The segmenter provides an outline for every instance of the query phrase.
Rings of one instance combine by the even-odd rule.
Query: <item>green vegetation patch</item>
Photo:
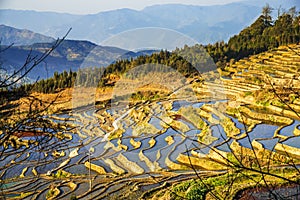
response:
[[[285,180],[277,177],[290,178],[294,181],[298,181],[300,179],[295,179],[298,173],[296,169],[282,168],[284,169],[269,170],[270,175],[268,175],[257,172],[242,170],[235,171],[228,173],[207,178],[204,177],[200,179],[192,180],[187,181],[179,183],[173,186],[167,193],[171,200],[187,199],[191,200],[212,199],[233,199],[239,191],[245,190],[247,188],[259,187],[259,188],[268,186],[266,184],[274,186],[274,185],[281,186],[289,183]],[[278,177],[271,176],[273,174]],[[266,182],[264,182],[262,178],[264,178]]]
[[[137,136],[139,136],[143,134],[155,134],[159,132],[159,131],[154,125],[147,123],[138,123],[137,125],[136,123],[136,127],[135,125],[132,131],[132,135],[136,137]]]

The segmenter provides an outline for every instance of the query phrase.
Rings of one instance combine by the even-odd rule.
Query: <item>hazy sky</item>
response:
[[[147,6],[157,4],[178,3],[182,4],[203,5],[207,5],[224,4],[228,3],[242,1],[240,0],[0,0],[0,9],[14,9],[29,10],[50,11],[63,12],[81,14],[96,13],[101,11],[112,10],[120,8],[130,8],[140,10]]]

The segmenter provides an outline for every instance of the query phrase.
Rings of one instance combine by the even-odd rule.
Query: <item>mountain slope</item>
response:
[[[18,29],[8,26],[4,25],[0,25],[0,32],[1,44],[4,45],[8,45],[12,44],[17,45],[28,45],[33,44],[39,42],[53,42],[54,40],[54,38],[46,36],[41,34],[35,33],[31,31],[23,29]]]
[[[53,51],[43,62],[36,67],[29,73],[28,77],[32,79],[36,79],[38,77],[42,78],[46,78],[52,76],[55,71],[61,72],[65,70],[71,70],[75,71],[82,67],[87,67],[96,66],[98,67],[105,66],[113,62],[121,56],[127,54],[128,51],[121,49],[110,47],[97,46],[96,44],[86,41],[64,40],[58,48]],[[7,73],[10,73],[19,68],[23,65],[28,55],[30,54],[32,58],[36,56],[39,57],[45,52],[52,47],[53,43],[37,43],[32,45],[14,46],[9,48],[1,53],[2,68],[6,70]]]

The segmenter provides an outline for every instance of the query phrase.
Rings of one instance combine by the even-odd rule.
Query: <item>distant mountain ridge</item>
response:
[[[14,45],[28,45],[40,42],[40,43],[47,42],[53,42],[55,39],[51,37],[50,37],[24,29],[18,29],[8,26],[4,25],[0,25],[0,35],[1,45],[9,45],[13,44]]]
[[[104,46],[100,46],[88,41],[70,40],[64,40],[45,60],[31,71],[28,76],[31,80],[35,80],[38,78],[47,78],[52,76],[54,72],[62,72],[65,70],[69,70],[76,71],[80,68],[91,67],[104,67],[120,59],[125,59],[134,58],[141,55],[152,54],[156,50],[147,50],[136,52],[134,52],[114,47]],[[2,70],[0,74],[6,73],[9,74],[18,69],[24,64],[28,55],[32,57],[39,57],[53,46],[53,42],[41,42],[27,45],[12,46],[6,49],[6,45],[0,45],[0,48],[6,50],[2,51],[0,56],[1,68]],[[14,32],[18,30],[12,27],[8,27]],[[27,37],[20,37],[20,40],[26,40]],[[34,35],[35,33],[29,31],[29,33]],[[0,32],[0,36],[2,36],[2,32]]]
[[[158,27],[171,29],[182,33],[197,40],[200,43],[204,44],[214,42],[221,40],[226,40],[232,35],[237,33],[242,29],[250,24],[258,16],[261,11],[261,7],[239,3],[214,6],[199,6],[175,4],[159,5],[151,6],[139,11],[130,9],[123,9],[101,12],[96,14],[82,15],[77,15],[61,13],[28,11],[8,10],[1,10],[0,23],[19,28],[25,28],[35,32],[54,37],[63,37],[69,28],[73,29],[67,38],[79,40],[88,40],[93,42],[99,44],[104,40],[112,36],[121,32],[137,28],[150,27]],[[29,18],[32,22],[28,23]]]
[[[27,76],[32,79],[41,78],[47,78],[52,76],[55,71],[61,72],[65,70],[71,70],[75,71],[80,67],[85,58],[97,45],[90,42],[84,41],[76,41],[66,40],[61,43],[59,47],[52,52],[45,60],[31,71]],[[10,73],[21,67],[25,62],[28,55],[32,57],[40,57],[45,52],[52,47],[53,43],[36,43],[31,45],[13,46],[7,49],[1,53],[1,57],[2,67],[9,73]],[[114,54],[103,49],[103,53],[108,55],[114,58]],[[99,60],[98,64],[103,65],[107,63],[102,59],[101,61]]]

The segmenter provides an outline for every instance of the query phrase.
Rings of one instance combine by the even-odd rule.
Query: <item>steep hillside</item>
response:
[[[266,15],[261,15],[249,26],[240,31],[240,33],[231,37],[228,42],[218,42],[214,44],[209,44],[205,46],[201,45],[197,45],[189,47],[185,46],[183,49],[186,55],[191,55],[190,58],[197,57],[197,52],[204,47],[213,59],[218,67],[223,67],[229,62],[236,61],[240,59],[272,49],[276,48],[283,45],[296,44],[300,42],[300,14],[293,14],[290,12],[283,13],[278,17],[272,18],[270,14]]]

